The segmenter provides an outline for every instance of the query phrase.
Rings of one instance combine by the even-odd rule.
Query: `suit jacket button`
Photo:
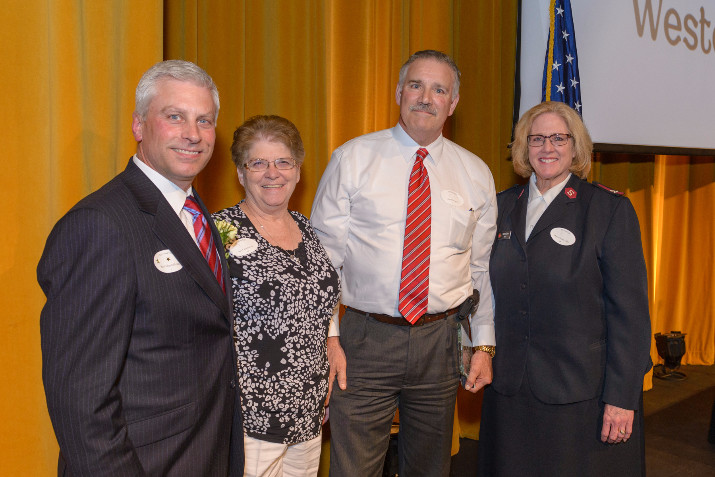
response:
[[[235,390],[236,384],[235,378],[233,380],[232,378],[230,382],[230,386],[233,390],[234,388]]]

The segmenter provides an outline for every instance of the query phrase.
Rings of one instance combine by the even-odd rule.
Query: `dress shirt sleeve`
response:
[[[625,196],[617,199],[617,204],[606,233],[600,258],[600,265],[603,281],[603,297],[608,334],[607,355],[603,401],[614,406],[633,410],[637,409],[644,376],[651,364],[650,358],[651,328],[648,308],[647,275],[638,220],[631,202]]]
[[[117,225],[103,213],[92,209],[78,209],[71,212],[58,223],[49,237],[37,271],[38,281],[47,298],[40,320],[43,377],[48,409],[62,455],[72,476],[142,476],[144,472],[128,435],[118,384],[132,332],[136,290],[136,274],[132,260],[126,260],[132,255]]]
[[[478,220],[473,234],[471,252],[470,269],[473,288],[479,291],[480,298],[478,306],[471,318],[472,337],[473,345],[495,345],[494,315],[493,296],[489,272],[489,263],[492,246],[496,235],[497,203],[493,178],[487,169],[487,177],[482,182],[486,188],[482,207],[478,211]]]
[[[350,220],[350,197],[347,189],[348,182],[343,159],[343,150],[339,148],[333,152],[331,159],[322,176],[315,196],[311,212],[311,223],[332,264],[340,276],[341,283],[345,283],[342,274],[342,267],[345,257]],[[335,310],[329,329],[329,336],[339,336],[338,319],[339,304]]]

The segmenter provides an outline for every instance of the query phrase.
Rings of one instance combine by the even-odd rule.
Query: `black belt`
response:
[[[374,319],[383,323],[401,326],[421,326],[427,323],[441,320],[457,313],[460,307],[453,308],[440,313],[424,314],[417,319],[414,323],[411,323],[401,316],[394,317],[389,315],[376,313],[370,313],[347,306],[346,309],[351,311]]]

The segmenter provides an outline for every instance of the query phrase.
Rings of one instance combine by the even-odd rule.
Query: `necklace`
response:
[[[256,219],[261,230],[261,231],[266,233],[273,241],[277,243],[276,239],[264,226],[259,217],[258,212],[254,208],[248,201],[244,200],[243,204],[249,205],[252,213]],[[300,265],[300,258],[296,254],[298,247],[293,250],[286,250],[285,248],[275,245],[279,249],[286,253],[293,262]],[[293,235],[292,228],[289,227],[289,234]]]

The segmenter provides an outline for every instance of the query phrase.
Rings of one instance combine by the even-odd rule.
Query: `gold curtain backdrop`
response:
[[[235,204],[243,196],[228,154],[234,128],[254,114],[279,114],[296,122],[306,145],[306,161],[290,207],[308,215],[317,184],[333,149],[354,136],[394,125],[399,117],[394,95],[398,69],[411,52],[429,47],[452,53],[463,72],[460,102],[444,133],[481,157],[491,167],[498,191],[516,183],[506,147],[510,139],[516,27],[516,0],[101,0],[6,0],[1,11],[0,51],[4,60],[0,104],[10,124],[9,148],[5,157],[4,210],[0,240],[5,257],[0,263],[2,302],[5,310],[0,321],[0,378],[2,382],[0,452],[0,475],[52,476],[56,470],[57,445],[47,413],[41,378],[39,315],[45,299],[35,279],[35,268],[53,223],[81,198],[102,185],[123,169],[136,148],[130,129],[134,90],[139,77],[150,66],[161,59],[181,58],[196,62],[213,76],[222,96],[214,158],[195,184],[212,211]],[[653,330],[687,332],[685,364],[712,364],[715,359],[714,251],[715,163],[712,157],[645,156],[597,154],[591,178],[628,193],[640,218],[649,276]],[[457,433],[474,438],[478,431],[480,397],[460,392]]]

